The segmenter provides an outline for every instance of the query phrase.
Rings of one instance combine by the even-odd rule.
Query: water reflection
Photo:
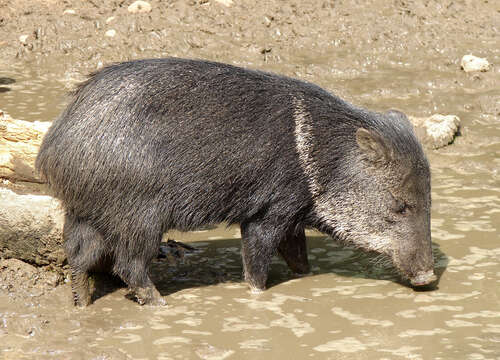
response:
[[[0,69],[0,109],[6,112],[14,118],[29,121],[52,121],[62,110],[65,104],[65,95],[67,91],[66,84],[63,79],[59,79],[52,74],[44,73],[42,69],[24,68],[17,68]]]
[[[0,93],[4,93],[10,91],[11,89],[10,87],[2,86],[3,85],[7,85],[11,84],[15,82],[15,80],[10,78],[4,77],[0,77]]]

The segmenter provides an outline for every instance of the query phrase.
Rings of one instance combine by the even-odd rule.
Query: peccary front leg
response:
[[[252,292],[257,293],[265,290],[269,268],[273,255],[275,254],[281,239],[284,235],[284,232],[279,231],[276,226],[262,222],[250,222],[241,224],[242,244],[242,256],[244,272],[244,277],[248,284]]]
[[[304,228],[292,226],[288,231],[284,239],[280,243],[278,249],[279,253],[284,259],[289,267],[294,273],[302,275],[310,273],[310,267],[308,261],[306,240]]]
[[[93,228],[90,224],[83,220],[70,214],[66,214],[63,231],[64,245],[67,257],[71,270],[71,282],[74,304],[78,306],[86,306],[90,304],[91,298],[89,283],[88,271],[98,263],[105,253],[103,239],[100,233]]]

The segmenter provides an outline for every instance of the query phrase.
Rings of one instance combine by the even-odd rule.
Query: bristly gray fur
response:
[[[429,266],[428,255],[418,262],[407,266],[402,260],[419,251],[427,254],[430,241],[430,228],[427,220],[430,206],[430,188],[428,163],[407,119],[399,112],[376,113],[355,107],[313,84],[281,76],[213,62],[169,58],[133,61],[112,65],[94,74],[76,90],[70,103],[45,136],[36,163],[37,168],[66,209],[67,217],[65,227],[66,249],[71,266],[84,274],[102,257],[112,258],[114,271],[135,289],[147,289],[152,286],[146,271],[148,263],[155,257],[163,233],[174,228],[185,231],[223,222],[241,224],[243,231],[243,256],[246,279],[257,287],[264,286],[271,257],[278,250],[293,268],[308,269],[304,233],[304,227],[314,227],[357,247],[390,254],[406,277],[410,277]],[[356,133],[360,128],[367,129],[366,141],[377,142],[390,153],[390,159],[381,164],[370,162],[370,154],[357,143]],[[394,215],[394,202],[410,203],[421,215],[405,218]],[[421,225],[426,231],[416,230]]]

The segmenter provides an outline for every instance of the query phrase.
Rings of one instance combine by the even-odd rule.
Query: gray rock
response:
[[[422,118],[416,117],[408,117],[413,124],[418,137],[425,147],[435,149],[440,148],[452,143],[459,130],[460,120],[458,116],[454,115],[447,115],[435,114],[431,116]]]
[[[132,3],[132,4],[128,6],[128,12],[133,13],[147,13],[151,11],[152,9],[151,5],[147,2],[145,1],[139,0]]]

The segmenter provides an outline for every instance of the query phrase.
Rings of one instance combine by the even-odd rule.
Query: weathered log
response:
[[[59,201],[49,196],[26,194],[18,194],[10,189],[0,188],[0,258],[16,258],[33,264],[42,265],[52,264],[59,265],[63,263],[65,256],[61,246],[62,242],[62,231],[64,214]]]
[[[64,262],[65,256],[61,247],[62,239],[63,211],[60,206],[59,201],[49,196],[30,194],[26,193],[40,188],[41,181],[34,168],[35,159],[44,134],[48,129],[51,123],[33,122],[13,119],[0,110],[0,176],[2,183],[11,186],[4,188],[0,188],[0,258],[16,258],[33,264],[42,265],[52,264],[60,265]],[[11,182],[25,183],[24,186],[12,186]],[[23,193],[17,193],[14,189],[20,188]]]
[[[12,119],[11,117],[0,110],[0,178],[5,178],[14,181],[23,181],[39,183],[41,182],[34,169],[34,164],[38,150],[44,134],[48,129],[51,123],[43,122],[30,122]]]

